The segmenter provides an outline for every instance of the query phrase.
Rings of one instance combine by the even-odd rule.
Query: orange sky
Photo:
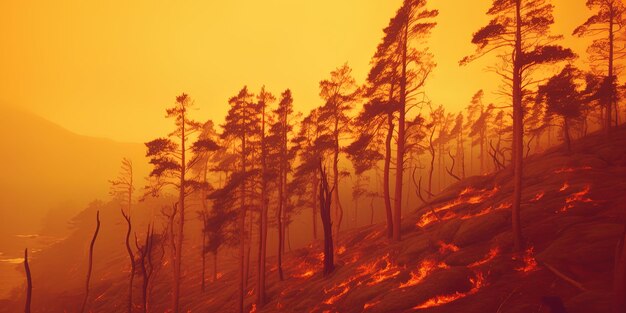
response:
[[[198,109],[193,115],[200,120],[211,118],[220,123],[227,110],[227,100],[245,84],[257,91],[263,83],[276,94],[286,88],[293,90],[296,109],[304,112],[321,104],[318,94],[318,82],[336,67],[348,61],[358,81],[362,82],[369,68],[369,61],[389,19],[400,5],[401,0],[322,0],[312,1],[290,0],[184,1],[75,1],[40,1],[1,1],[0,9],[0,104],[25,108],[80,134],[109,138],[121,141],[141,142],[168,133],[171,124],[163,118],[165,109],[181,91],[187,92],[195,99]],[[456,62],[475,48],[469,43],[471,34],[487,21],[485,13],[491,1],[483,0],[430,0],[430,7],[440,9],[439,25],[434,31],[430,46],[439,65],[427,87],[429,98],[455,111],[466,105],[474,92],[483,87],[488,95],[498,87],[497,78],[483,70],[488,59],[462,68]],[[567,35],[567,44],[582,54],[585,50],[584,42],[569,37],[573,28],[584,21],[589,14],[582,0],[556,0],[556,32]]]

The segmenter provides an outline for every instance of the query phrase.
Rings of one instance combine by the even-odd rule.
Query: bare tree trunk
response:
[[[513,71],[513,145],[512,149],[513,157],[514,179],[514,186],[512,206],[512,224],[515,248],[517,252],[523,251],[524,247],[520,214],[522,189],[523,165],[523,133],[524,129],[523,122],[523,112],[521,78],[522,50],[521,23],[521,0],[516,0],[516,34]]]
[[[563,126],[564,138],[566,146],[567,151],[570,152],[571,152],[571,139],[570,135],[568,119],[565,117],[564,116]]]
[[[616,98],[613,87],[614,81],[614,19],[613,8],[612,4],[610,8],[609,21],[609,46],[608,69],[608,77],[610,84],[610,98],[607,103],[606,114],[606,133],[609,134],[611,133],[612,123],[611,119],[613,102],[616,102]]]
[[[96,228],[92,239],[90,244],[89,255],[88,265],[88,269],[86,277],[85,291],[85,295],[81,306],[80,313],[84,313],[86,307],[89,294],[89,284],[90,282],[93,263],[93,250],[95,243],[100,227],[99,211],[97,211],[96,220]]]
[[[127,251],[130,261],[131,269],[130,267],[129,284],[128,298],[127,307],[127,312],[130,313],[132,312],[132,308],[133,296],[132,298],[133,290],[133,285],[135,273],[135,258],[130,245],[130,236],[132,228],[130,217],[130,209],[128,215],[121,209],[122,214],[127,223],[127,230],[126,234],[125,243]]]
[[[218,278],[218,254],[216,250],[215,253],[213,255],[213,282],[216,282]]]
[[[317,175],[315,175],[314,178],[312,185],[313,192],[312,193],[312,215],[313,235],[313,239],[317,241],[318,235],[317,214],[318,202],[317,198],[318,188]]]
[[[324,276],[329,275],[334,269],[334,255],[332,223],[330,210],[331,210],[332,189],[329,189],[326,173],[322,166],[321,159],[319,163],[320,179],[320,192],[319,196],[320,200],[320,210],[324,233]]]
[[[32,286],[32,281],[30,269],[28,261],[28,253],[26,248],[24,251],[24,265],[27,281],[26,298],[25,309],[25,313],[30,313],[31,311]]]
[[[392,153],[391,146],[393,135],[394,128],[393,117],[393,113],[388,113],[387,120],[387,133],[385,143],[385,154],[383,174],[383,194],[385,207],[387,226],[387,237],[392,239],[393,235],[393,221],[391,201],[390,192],[390,176],[391,154]]]
[[[397,140],[396,161],[396,169],[393,220],[394,218],[393,229],[393,238],[396,242],[401,240],[402,201],[403,180],[404,162],[405,147],[406,107],[407,70],[408,36],[409,29],[408,17],[406,17],[407,19],[404,24],[402,47],[402,64],[400,86],[400,96]]]
[[[434,169],[435,155],[435,149],[433,143],[433,137],[436,130],[436,126],[433,126],[433,129],[430,136],[429,141],[429,150],[431,154],[430,168],[429,172],[428,191],[427,199],[429,199],[433,196],[432,189],[432,181]]]

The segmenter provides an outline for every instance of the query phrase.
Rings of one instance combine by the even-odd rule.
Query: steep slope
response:
[[[286,258],[286,281],[278,282],[274,259],[269,260],[269,304],[260,311],[253,306],[254,274],[249,279],[249,294],[246,298],[247,310],[264,312],[548,312],[547,306],[562,300],[570,313],[608,312],[609,308],[614,250],[617,241],[624,231],[624,204],[626,200],[626,129],[621,128],[610,141],[596,134],[575,142],[573,154],[566,154],[556,148],[528,159],[524,181],[522,217],[528,249],[522,256],[512,254],[510,222],[511,173],[503,171],[488,176],[472,177],[446,189],[427,206],[404,216],[402,228],[405,236],[402,242],[390,242],[385,237],[384,225],[375,225],[341,233],[337,251],[337,269],[330,277],[321,277],[321,247],[318,242],[288,254]],[[185,312],[234,312],[237,274],[232,265],[235,261],[231,254],[223,257],[229,265],[219,268],[222,273],[217,281],[209,283],[205,294],[200,293],[199,258],[193,245],[188,245],[183,301]],[[123,250],[114,255],[108,255],[106,264],[96,269],[91,306],[92,312],[118,312],[122,306],[126,287],[126,267],[122,261]],[[61,312],[74,309],[82,291],[77,287],[60,290],[44,290],[35,297],[33,312]],[[151,312],[165,312],[168,304],[169,265],[165,262],[151,296]],[[5,301],[5,312],[12,312],[22,304],[23,296],[18,292],[12,301]]]
[[[147,163],[144,157],[145,150],[142,144],[120,143],[105,139],[87,137],[78,135],[31,113],[10,107],[0,106],[0,142],[3,147],[0,157],[0,162],[3,166],[0,184],[0,260],[15,258],[23,247],[36,248],[47,245],[58,237],[67,235],[67,220],[95,199],[108,197],[108,180],[117,174],[122,156],[135,160],[138,182],[147,172]],[[13,276],[13,269],[7,269],[7,262],[0,262],[0,280],[7,282]],[[0,294],[6,292],[7,283],[1,283]]]

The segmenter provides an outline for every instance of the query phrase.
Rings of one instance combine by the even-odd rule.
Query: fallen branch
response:
[[[461,181],[461,177],[460,179],[457,175],[456,176],[453,172],[455,164],[455,160],[450,151],[448,151],[449,155],[452,160],[452,164],[450,169],[449,170],[446,166],[445,168],[447,172],[450,176],[454,178],[458,181]]]
[[[93,251],[95,243],[99,230],[100,226],[99,211],[97,211],[96,219],[97,225],[96,223],[96,228],[92,239],[90,244],[89,257],[89,261],[87,274],[86,285],[85,295],[79,312],[84,313],[86,306],[88,298],[89,292],[89,284],[90,282],[93,263]]]
[[[26,296],[25,313],[30,313],[32,290],[32,282],[30,269],[28,261],[28,254],[27,249],[25,249],[24,254],[24,265],[27,281],[27,292]]]
[[[562,273],[552,266],[544,262],[540,262],[543,266],[549,270],[558,277],[562,279],[566,282],[577,288],[582,291],[587,291],[587,289],[580,283]]]

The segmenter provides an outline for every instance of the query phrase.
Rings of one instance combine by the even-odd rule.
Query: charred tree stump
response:
[[[322,162],[321,159],[319,163],[320,179],[320,192],[319,196],[320,204],[320,212],[323,226],[324,236],[324,276],[330,275],[334,269],[334,253],[332,233],[331,208],[331,202],[333,189],[329,189],[326,171],[322,166]]]
[[[26,300],[25,309],[25,313],[30,313],[31,311],[30,307],[31,307],[32,285],[32,281],[30,269],[28,261],[28,254],[27,249],[25,249],[24,254],[24,265],[27,281]]]
[[[93,251],[95,243],[100,227],[99,211],[97,211],[96,218],[96,228],[92,239],[90,245],[89,254],[88,269],[87,273],[86,282],[85,295],[79,312],[84,313],[86,307],[89,294],[89,286],[93,264]]]

